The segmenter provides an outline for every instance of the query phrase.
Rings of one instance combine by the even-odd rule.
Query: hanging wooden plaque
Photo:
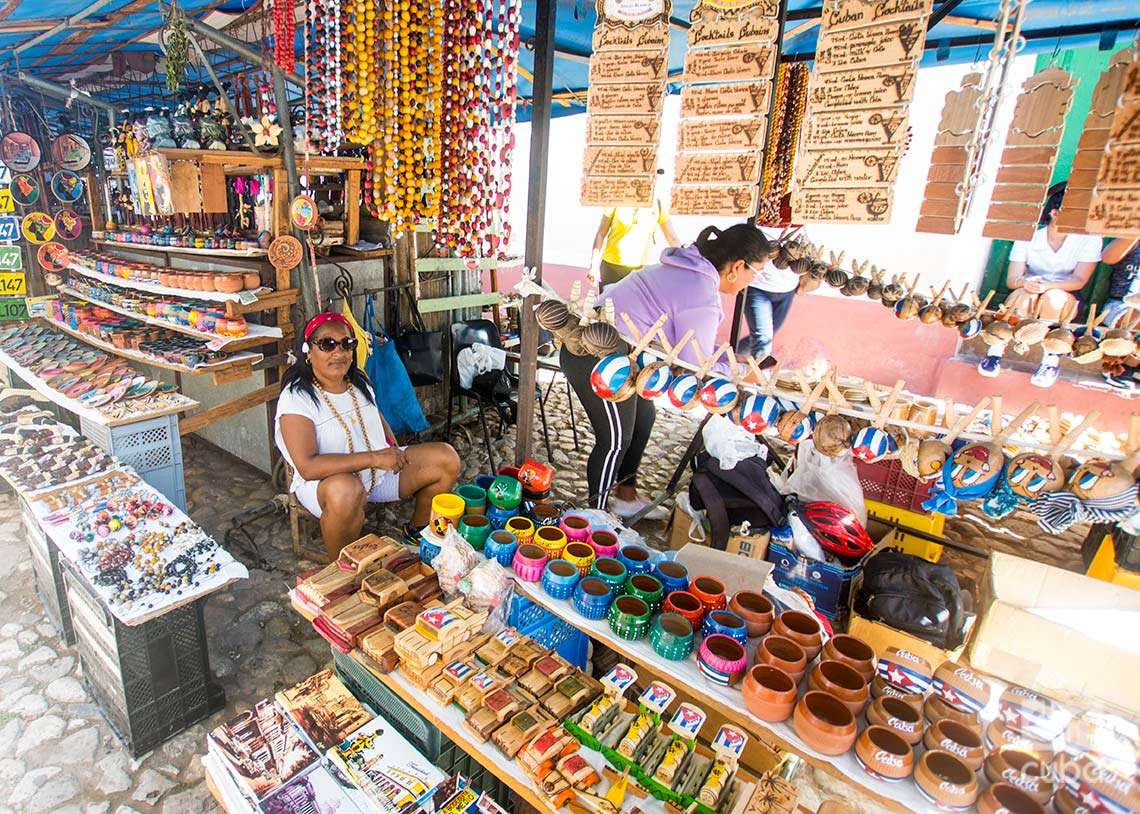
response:
[[[1140,236],[1140,189],[1115,189],[1095,189],[1093,202],[1089,209],[1089,214],[1086,228],[1089,233],[1117,237],[1129,237]]]
[[[754,213],[757,205],[758,187],[754,184],[731,186],[675,186],[672,191],[671,204],[671,212],[691,215],[714,216],[746,216]]]
[[[805,186],[828,187],[850,187],[859,188],[871,185],[895,183],[901,153],[898,148],[883,148],[876,150],[842,150],[806,151],[796,167],[797,182]]]
[[[667,76],[667,59],[665,51],[653,52],[600,51],[593,54],[590,59],[589,76],[589,84],[622,84],[634,82],[648,82],[663,83]]]
[[[821,25],[830,30],[836,31],[875,25],[882,25],[926,16],[930,11],[931,5],[921,0],[825,0],[822,10]]]
[[[681,121],[678,147],[679,151],[727,151],[758,148],[762,146],[764,130],[764,119],[710,119],[685,119]]]
[[[742,81],[770,77],[774,69],[776,53],[774,47],[767,45],[742,45],[722,48],[702,50],[691,50],[686,54],[684,68],[685,83]]]
[[[630,28],[610,26],[596,28],[593,35],[593,51],[609,50],[616,51],[659,51],[667,45],[669,38],[669,27],[657,26]]]
[[[656,145],[648,146],[603,146],[599,147],[590,145],[586,148],[583,165],[584,175],[592,177],[630,176],[640,176],[656,173],[657,153]]]
[[[1086,230],[1092,233],[1115,237],[1140,237],[1140,185],[1136,182],[1140,174],[1140,110],[1140,59],[1134,59],[1126,68],[1125,77],[1115,101],[1115,111],[1109,130],[1110,136],[1098,170],[1096,186],[1090,191]]]
[[[736,153],[680,153],[676,156],[675,184],[694,185],[756,183],[759,179],[761,151],[756,150]]]
[[[583,206],[628,206],[641,208],[650,207],[653,203],[654,175],[642,178],[585,178],[582,183],[580,201]]]
[[[770,88],[770,82],[747,82],[721,85],[708,85],[686,86],[681,91],[681,113],[683,117],[696,116],[765,115],[768,107],[768,99]]]
[[[597,19],[593,36],[593,50],[659,50],[667,46],[669,37],[669,16],[671,12],[671,2],[659,0],[598,0],[596,7]]]
[[[778,29],[778,4],[770,0],[746,0],[740,3],[729,0],[698,0],[690,14],[690,28],[688,34],[689,48],[699,48],[713,46],[774,42]]]
[[[587,108],[589,113],[618,114],[655,114],[661,111],[664,99],[664,89],[660,83],[641,83],[637,84],[619,84],[592,86],[588,91]]]
[[[879,67],[914,62],[922,56],[925,42],[925,19],[915,19],[883,25],[874,25],[863,28],[835,31],[826,29],[822,31],[817,45],[815,69],[821,72]]]
[[[660,118],[656,115],[595,116],[587,118],[587,141],[591,146],[604,145],[657,145],[660,133]]]
[[[1123,143],[1111,147],[1106,151],[1096,177],[1096,184],[1114,188],[1140,188],[1140,144],[1134,143]]]
[[[182,160],[171,162],[170,167],[171,182],[174,211],[179,214],[196,214],[202,212],[201,174],[197,162]]]
[[[885,223],[889,221],[893,198],[893,188],[884,186],[880,188],[846,189],[826,188],[803,188],[792,190],[792,208],[795,218],[813,222],[848,223]]]
[[[819,74],[814,78],[809,94],[809,109],[830,111],[865,108],[876,108],[909,103],[913,97],[917,69],[912,63],[873,69],[865,69]]]
[[[815,112],[805,118],[805,139],[809,149],[893,146],[905,141],[908,108],[904,107],[831,112]]]

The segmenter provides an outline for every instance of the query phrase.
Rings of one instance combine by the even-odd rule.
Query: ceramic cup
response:
[[[451,493],[442,493],[433,497],[431,507],[431,519],[444,518],[453,525],[457,525],[466,510],[466,505],[464,499],[458,495]]]
[[[506,521],[504,528],[513,534],[520,545],[524,545],[529,543],[534,542],[535,527],[530,519],[522,516],[515,516]]]
[[[557,526],[562,513],[548,503],[536,502],[530,510],[529,514],[536,527],[547,526]]]
[[[982,767],[985,751],[980,733],[969,727],[948,719],[944,719],[934,723],[926,729],[923,741],[928,750],[940,749],[955,755],[972,771],[977,771]]]
[[[924,753],[917,763],[914,774],[916,786],[925,798],[936,806],[948,810],[961,810],[969,808],[977,799],[979,790],[978,781],[974,774],[960,759],[946,751],[932,750]]]
[[[491,532],[484,546],[483,552],[486,557],[496,559],[503,567],[510,567],[517,547],[517,542],[513,534],[501,528]]]
[[[630,545],[621,548],[617,558],[624,564],[630,576],[637,574],[649,573],[652,567],[649,551],[642,546]]]
[[[829,660],[839,661],[847,664],[860,673],[865,682],[869,683],[875,675],[875,654],[871,646],[859,638],[845,634],[841,634],[832,637],[823,645],[822,657]]]
[[[681,563],[670,560],[662,560],[655,565],[651,573],[661,582],[666,595],[675,591],[686,591],[689,585],[687,568]]]
[[[614,593],[622,590],[627,578],[627,573],[623,564],[616,559],[608,558],[596,558],[591,569],[591,575],[597,577],[606,582]]]
[[[833,756],[842,754],[849,750],[855,742],[857,726],[849,708],[829,693],[818,691],[809,691],[800,698],[793,713],[793,726],[797,734],[808,746],[822,754]]]
[[[893,730],[880,726],[870,726],[861,733],[857,740],[855,750],[856,759],[862,768],[874,777],[890,782],[898,782],[912,775],[914,767],[914,756],[912,747]]]
[[[455,493],[464,500],[467,514],[486,514],[487,498],[486,490],[474,484],[463,484],[457,488]]]
[[[806,671],[807,661],[806,655],[802,648],[792,640],[783,637],[770,634],[762,640],[756,651],[755,658],[756,663],[768,664],[784,671],[798,684]]]
[[[979,814],[1046,814],[1043,805],[1025,792],[1010,783],[1000,782],[988,787],[980,796],[977,802],[977,807]]]
[[[700,628],[705,614],[704,606],[697,597],[687,591],[673,591],[667,595],[662,607],[663,611],[676,613],[687,619],[695,630]]]
[[[599,529],[591,532],[589,541],[594,550],[595,554],[597,558],[616,558],[619,551],[619,542],[616,534],[609,530]]]
[[[567,538],[560,527],[550,526],[543,526],[534,530],[533,542],[544,550],[549,558],[560,558],[567,542]]]
[[[749,637],[759,637],[768,634],[774,620],[774,607],[771,601],[758,592],[750,591],[738,591],[729,602],[729,609],[744,619]]]
[[[583,516],[570,514],[562,517],[559,526],[565,535],[567,541],[584,542],[589,540],[591,530],[589,522]]]
[[[819,622],[813,615],[800,611],[785,611],[776,617],[773,625],[772,632],[778,635],[793,640],[803,648],[809,662],[817,656],[822,648],[822,628]]]
[[[575,566],[583,577],[589,574],[595,559],[594,549],[587,543],[581,542],[569,542],[564,548],[562,554],[563,559]]]
[[[922,740],[925,730],[925,723],[921,714],[914,706],[901,699],[885,696],[874,699],[867,708],[866,717],[868,724],[888,727],[895,731],[911,746],[917,745]]]
[[[777,722],[786,720],[792,713],[797,697],[796,684],[790,676],[781,669],[765,664],[757,664],[747,671],[744,679],[743,692],[746,706],[752,714],[764,721]]]
[[[849,708],[853,715],[860,715],[869,700],[869,687],[860,674],[855,669],[844,663],[831,660],[822,660],[810,672],[808,685],[810,689],[828,692],[837,698]]]
[[[483,514],[466,514],[460,520],[458,526],[459,533],[476,551],[482,551],[487,540],[492,530],[490,522]]]
[[[739,642],[742,646],[747,644],[748,635],[745,621],[737,614],[729,610],[716,610],[707,614],[704,618],[701,629],[702,635],[707,636],[719,633],[730,637]]]
[[[705,607],[706,612],[727,608],[727,602],[724,583],[720,580],[710,576],[696,576],[690,582],[689,592],[698,598]]]

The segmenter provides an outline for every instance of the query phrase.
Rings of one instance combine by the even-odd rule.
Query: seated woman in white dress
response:
[[[321,532],[330,560],[336,558],[343,547],[361,536],[366,503],[415,499],[407,534],[428,524],[433,496],[453,490],[460,468],[460,460],[450,444],[434,442],[400,448],[376,406],[372,383],[356,363],[356,339],[347,320],[339,313],[321,312],[305,326],[299,359],[285,374],[278,402],[275,425],[275,443],[294,471],[290,490],[305,508],[320,519]]]

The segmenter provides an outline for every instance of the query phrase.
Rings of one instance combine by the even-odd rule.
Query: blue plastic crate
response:
[[[551,619],[527,629],[520,628],[520,633],[528,636],[543,646],[553,650],[568,662],[580,668],[585,667],[589,657],[589,636],[566,622],[551,615]]]
[[[542,624],[558,618],[555,614],[551,613],[536,603],[517,592],[512,595],[507,624],[521,631],[528,628],[537,627]]]

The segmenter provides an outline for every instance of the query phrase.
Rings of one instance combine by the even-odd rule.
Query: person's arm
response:
[[[670,219],[668,218],[660,223],[660,228],[669,247],[677,247],[681,246],[681,242]]]
[[[590,263],[587,276],[590,281],[596,283],[600,278],[600,266],[602,250],[612,222],[612,211],[608,210],[602,214],[595,236],[592,248]]]
[[[1020,288],[1025,284],[1026,279],[1027,267],[1025,261],[1015,261],[1011,259],[1008,265],[1006,280],[1006,286],[1012,290]]]
[[[357,472],[371,468],[400,472],[406,462],[406,455],[397,448],[358,453],[318,453],[315,425],[311,419],[298,414],[286,414],[279,417],[283,441],[298,473],[305,481],[318,481],[337,474]]]
[[[1140,239],[1134,238],[1116,238],[1104,247],[1100,260],[1109,265],[1113,265],[1119,262],[1136,248],[1137,244],[1140,244]]]
[[[1069,277],[1061,281],[1044,284],[1044,289],[1056,289],[1071,292],[1080,291],[1087,283],[1097,265],[1097,261],[1083,261],[1077,263]]]
[[[1011,250],[1006,280],[1006,286],[1012,290],[1024,288],[1027,293],[1034,294],[1039,294],[1045,289],[1038,277],[1028,275],[1027,259],[1029,243],[1025,241],[1015,241]]]

